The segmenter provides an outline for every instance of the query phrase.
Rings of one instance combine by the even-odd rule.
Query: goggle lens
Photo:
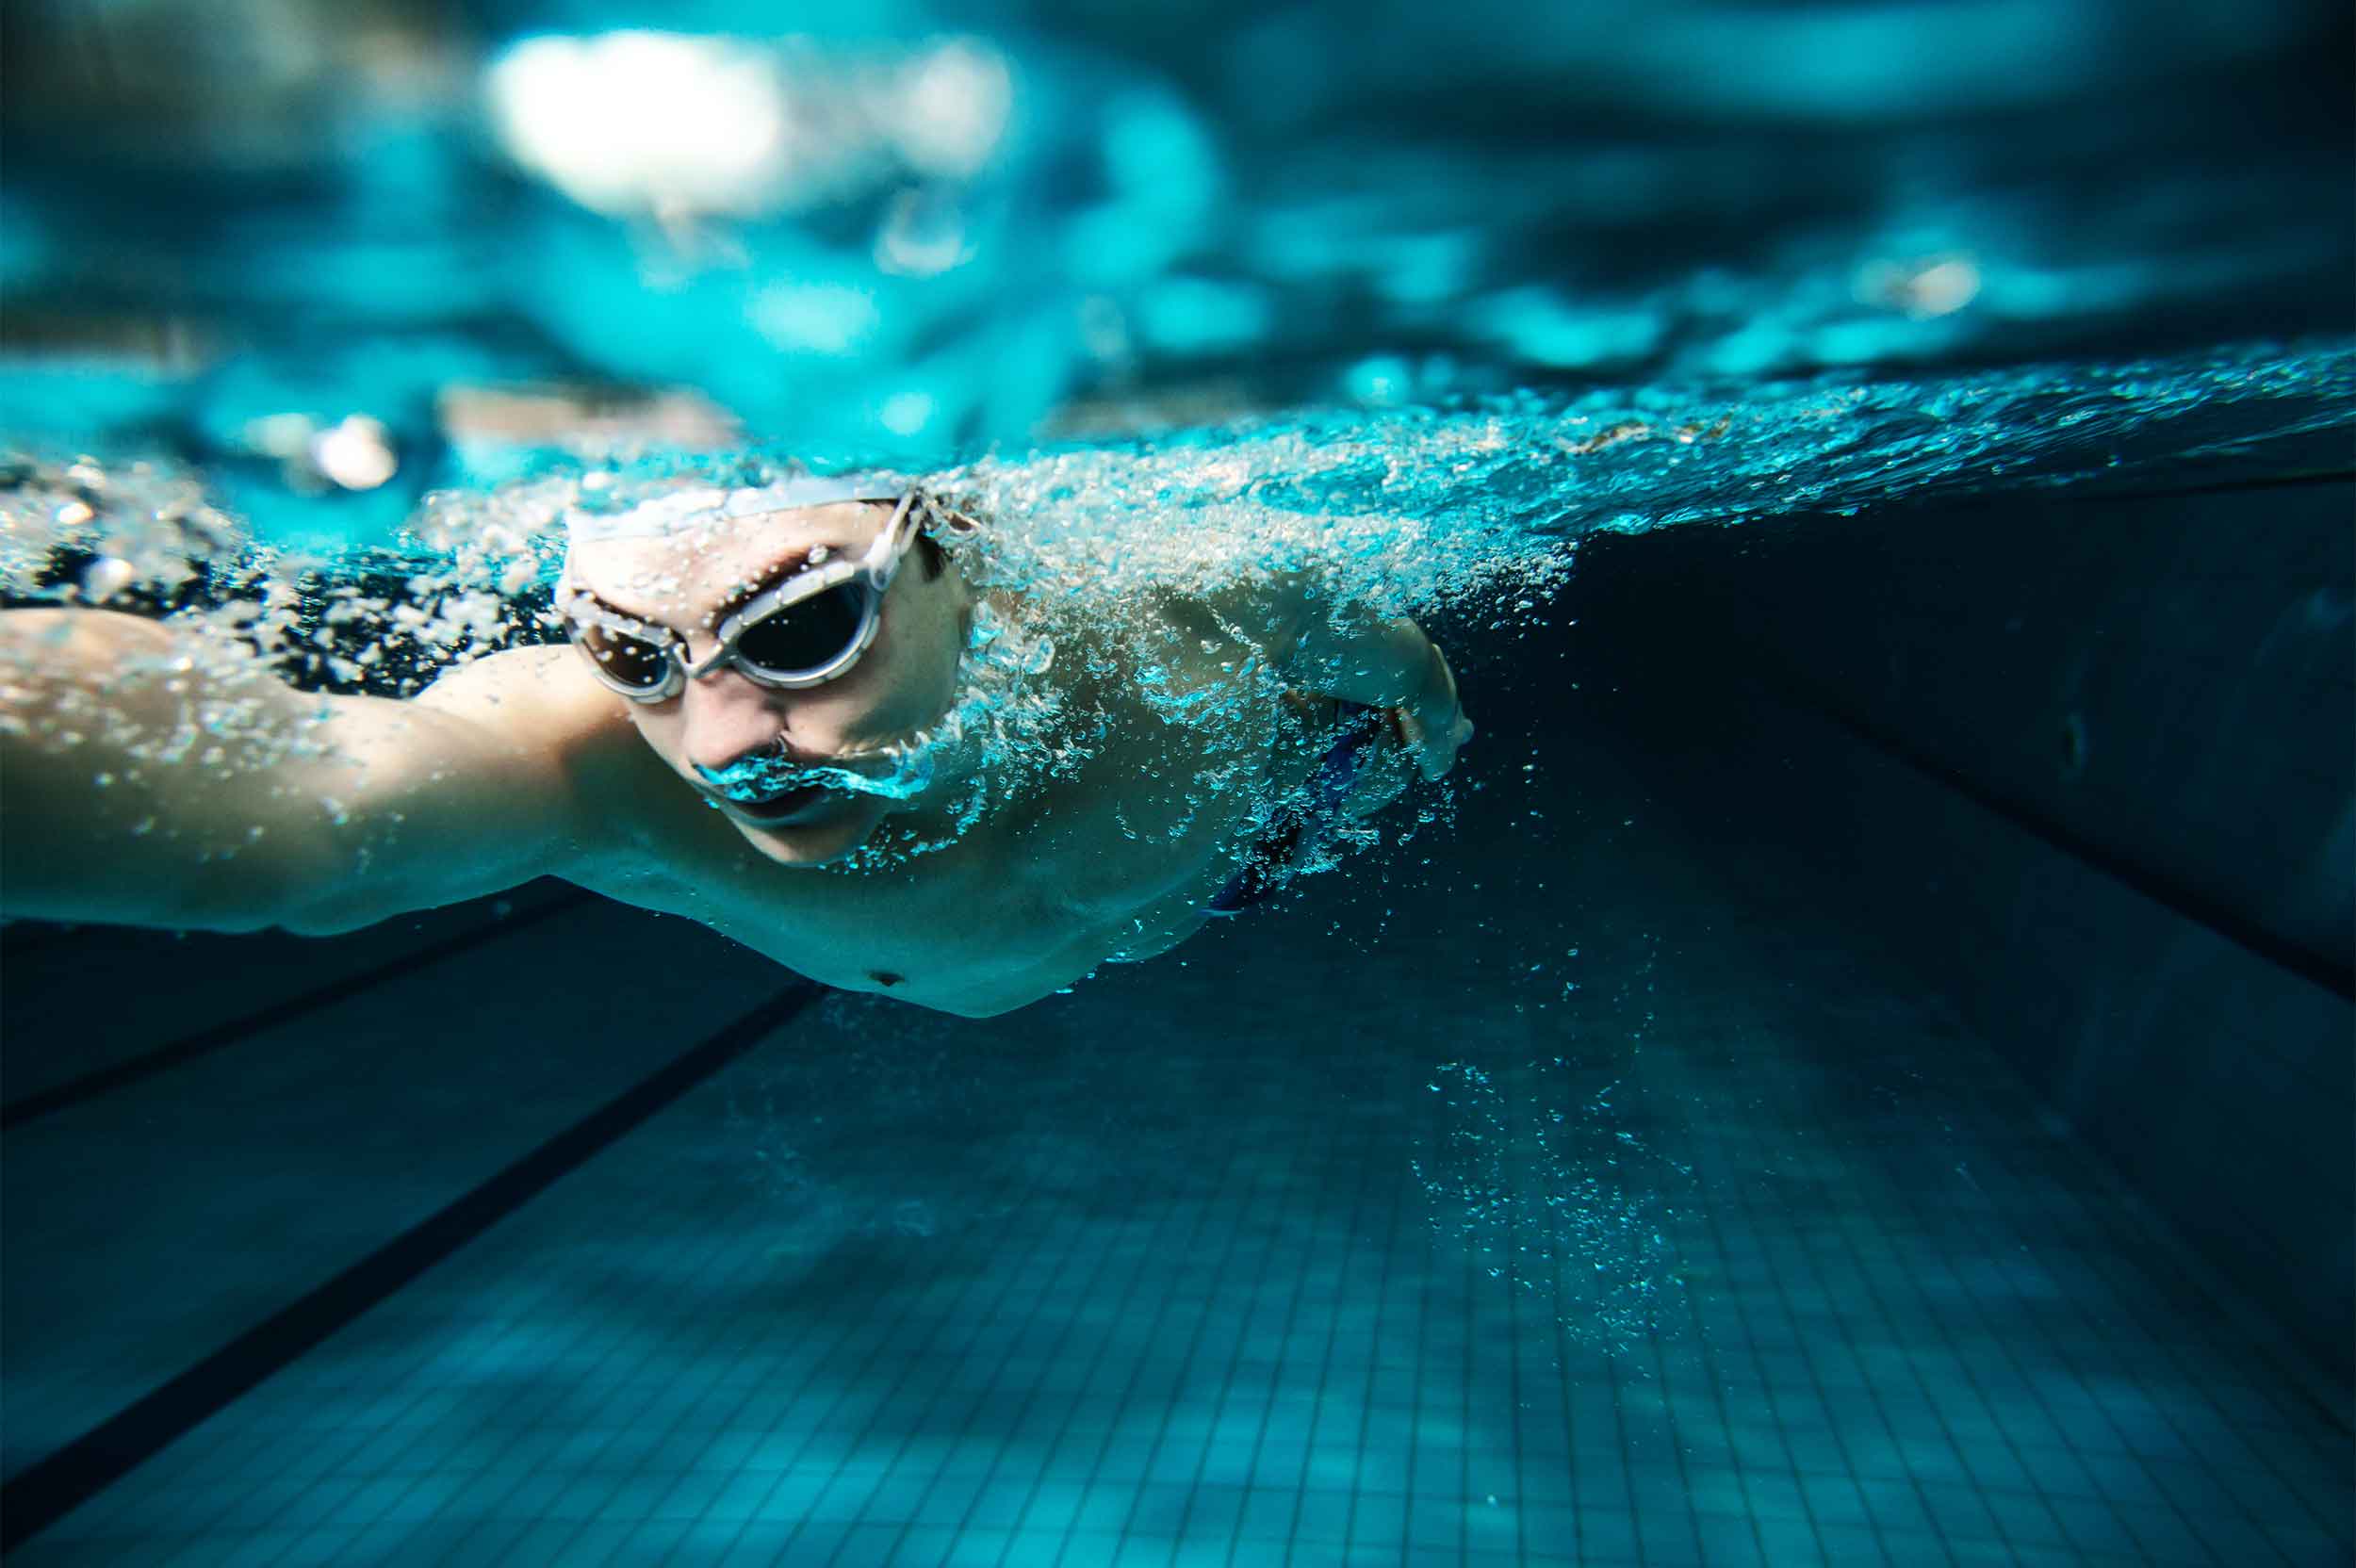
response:
[[[674,664],[669,650],[652,642],[609,627],[590,624],[575,626],[574,638],[607,677],[631,691],[651,694],[665,685]]]
[[[772,677],[796,678],[826,666],[846,652],[858,639],[866,607],[867,587],[856,580],[838,584],[783,607],[741,629],[734,645],[739,662]]]

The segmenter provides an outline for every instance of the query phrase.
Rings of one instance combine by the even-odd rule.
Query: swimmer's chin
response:
[[[765,824],[731,811],[724,811],[742,836],[764,858],[779,865],[797,870],[839,869],[863,847],[889,814],[881,803],[859,798],[848,803],[840,815],[831,815],[827,821],[807,824]]]

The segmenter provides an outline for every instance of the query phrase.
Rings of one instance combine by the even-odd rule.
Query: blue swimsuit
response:
[[[1389,727],[1387,711],[1346,701],[1338,706],[1347,729],[1325,755],[1304,790],[1305,797],[1287,806],[1254,844],[1236,872],[1204,907],[1212,915],[1232,916],[1268,899],[1289,880],[1295,867],[1308,854],[1328,844],[1343,820],[1341,806],[1368,761],[1370,744]]]

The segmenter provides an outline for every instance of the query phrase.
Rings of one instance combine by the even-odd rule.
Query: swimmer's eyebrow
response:
[[[822,549],[838,554],[842,547],[822,543],[794,547],[773,560],[766,567],[751,574],[698,621],[696,629],[712,629],[768,589],[808,568],[813,555]],[[679,631],[680,628],[662,614],[621,605],[590,589],[581,586],[574,591],[614,613],[654,627]]]

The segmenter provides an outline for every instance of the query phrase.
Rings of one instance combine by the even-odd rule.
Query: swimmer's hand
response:
[[[1458,750],[1475,734],[1475,727],[1464,712],[1453,671],[1437,645],[1426,641],[1427,671],[1423,688],[1407,701],[1389,709],[1399,736],[1414,754],[1418,768],[1427,781],[1438,781],[1452,770]]]
[[[1340,601],[1309,574],[1291,573],[1243,584],[1211,602],[1223,620],[1265,640],[1272,663],[1293,688],[1388,711],[1396,733],[1426,780],[1437,780],[1452,770],[1457,753],[1475,731],[1464,714],[1453,672],[1442,652],[1415,621]]]

